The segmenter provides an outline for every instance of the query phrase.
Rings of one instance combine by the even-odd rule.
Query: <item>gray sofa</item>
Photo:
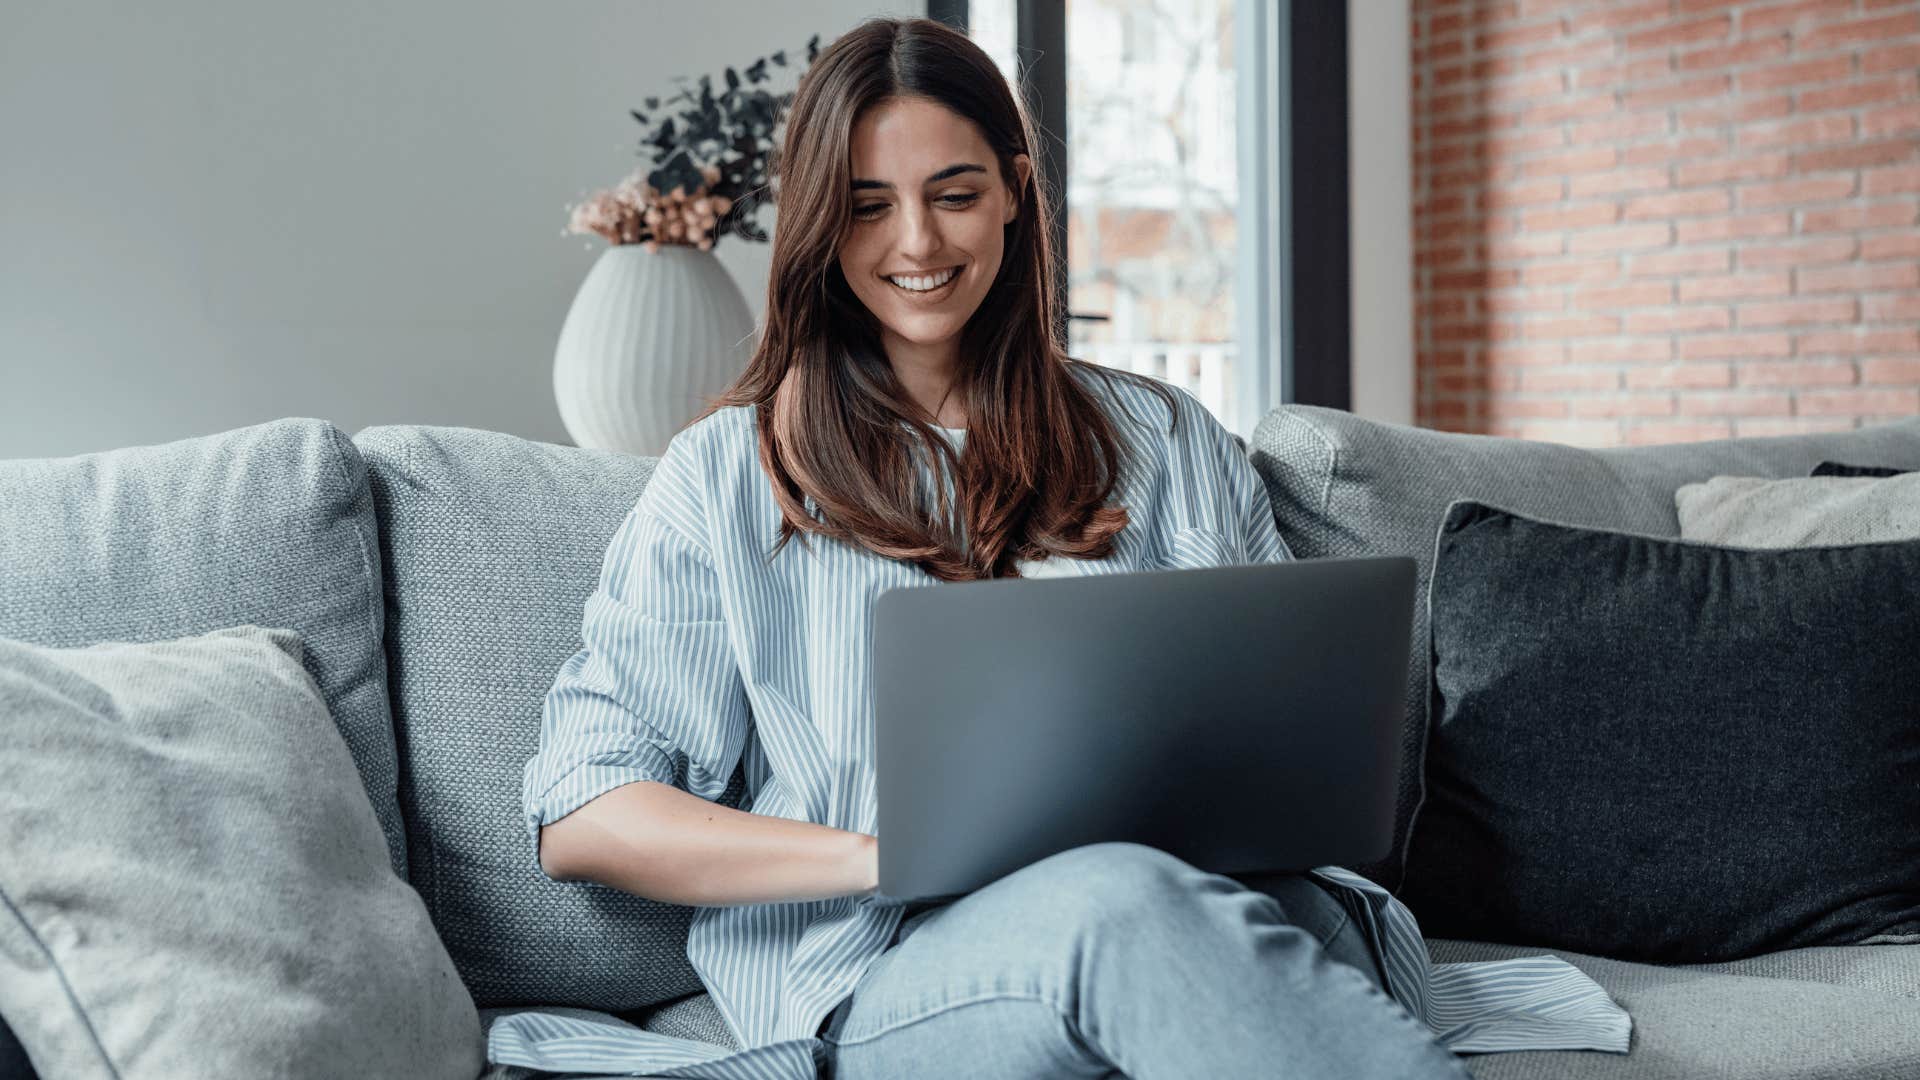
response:
[[[55,647],[176,637],[249,622],[296,629],[308,645],[307,663],[348,746],[386,838],[394,870],[419,892],[484,1021],[516,1008],[566,1006],[687,1037],[728,1039],[682,954],[688,912],[594,886],[553,884],[538,873],[520,821],[521,765],[535,750],[541,698],[560,664],[578,645],[580,615],[611,534],[650,478],[654,460],[547,444],[466,428],[387,426],[345,435],[323,420],[287,419],[202,438],[65,459],[0,462],[0,635]],[[1319,409],[1287,406],[1265,417],[1248,444],[1289,545],[1302,557],[1390,553],[1416,556],[1426,577],[1439,516],[1452,498],[1471,497],[1570,522],[1674,536],[1673,490],[1716,473],[1799,477],[1822,459],[1920,468],[1920,418],[1858,432],[1602,451],[1417,431]],[[1635,1018],[1631,1054],[1513,1052],[1469,1058],[1476,1077],[1885,1078],[1920,1076],[1920,944],[1805,949],[1721,964],[1661,967],[1558,952],[1612,992]],[[1419,648],[1408,679],[1400,843],[1418,795],[1427,675]],[[1435,960],[1492,959],[1544,951],[1501,944],[1431,940]],[[0,1076],[32,1075],[20,1044],[0,1026]],[[1361,869],[1393,888],[1398,859]]]

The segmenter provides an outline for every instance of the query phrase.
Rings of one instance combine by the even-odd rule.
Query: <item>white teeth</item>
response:
[[[957,274],[959,268],[951,268],[937,274],[926,276],[912,276],[904,277],[894,276],[887,278],[895,285],[910,291],[928,291],[943,285]]]

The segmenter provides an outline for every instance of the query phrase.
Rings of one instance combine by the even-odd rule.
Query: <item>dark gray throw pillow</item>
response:
[[[1431,602],[1437,724],[1426,759],[1428,798],[1412,828],[1403,898],[1430,936],[1563,948],[1609,957],[1663,963],[1723,961],[1797,947],[1864,943],[1920,931],[1920,627],[1920,541],[1774,550],[1732,548],[1551,524],[1465,500],[1451,505],[1438,536]]]
[[[1828,461],[1823,461],[1816,465],[1811,474],[1815,477],[1886,478],[1903,474],[1913,471],[1893,467],[1857,465]]]

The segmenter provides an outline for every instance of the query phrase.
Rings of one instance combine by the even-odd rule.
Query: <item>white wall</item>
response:
[[[1410,98],[1410,10],[1408,0],[1349,0],[1350,160],[1353,383],[1352,412],[1369,418],[1410,425],[1414,409]]]
[[[449,423],[566,442],[551,391],[552,348],[569,302],[604,241],[562,236],[567,204],[631,170],[640,129],[626,109],[672,88],[672,75],[716,73],[781,48],[803,61],[809,34],[828,41],[870,14],[923,14],[924,0],[501,3],[497,0],[369,0],[306,4],[171,0],[161,3],[5,0],[0,22],[0,458],[64,455],[212,433],[284,416],[321,416],[348,432],[375,423]],[[768,249],[730,237],[715,247],[759,316],[764,304]]]

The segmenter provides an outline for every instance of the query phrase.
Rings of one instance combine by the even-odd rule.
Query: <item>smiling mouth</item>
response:
[[[902,292],[917,296],[928,296],[940,293],[950,288],[960,275],[961,268],[957,266],[933,273],[918,275],[889,275],[883,276],[894,288]]]

